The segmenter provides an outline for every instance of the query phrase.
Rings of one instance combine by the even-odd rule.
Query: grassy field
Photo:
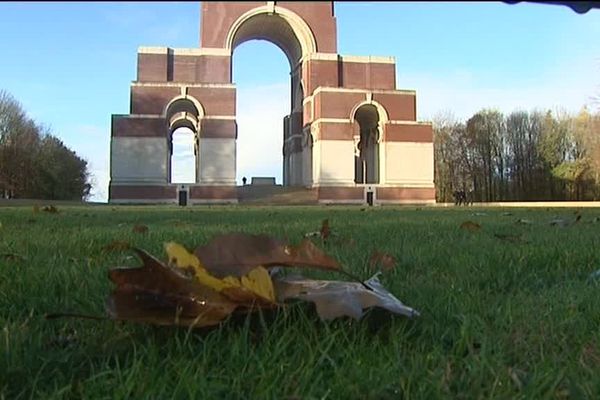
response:
[[[31,207],[0,207],[0,398],[103,398],[112,399],[165,398],[390,399],[481,398],[597,398],[600,391],[600,283],[589,276],[600,267],[598,208],[582,210],[580,222],[564,227],[548,224],[556,216],[575,220],[574,209],[392,208],[328,207],[309,208],[215,207],[80,207],[60,207],[60,214],[33,213]],[[365,280],[373,273],[367,264],[373,249],[395,255],[398,266],[381,277],[383,284],[406,304],[421,312],[421,317],[413,320],[373,312],[361,321],[344,320],[322,323],[309,306],[294,305],[275,315],[265,314],[224,323],[215,329],[196,331],[166,327],[162,328],[118,322],[71,319],[45,320],[46,312],[71,312],[104,315],[104,302],[112,287],[106,275],[110,267],[139,265],[130,252],[106,253],[101,247],[114,240],[125,240],[163,258],[163,242],[173,240],[192,248],[219,233],[234,231],[266,233],[298,243],[305,232],[318,230],[322,218],[329,218],[332,230],[356,244],[329,243],[324,249]],[[482,229],[472,232],[459,227],[467,219],[481,224]],[[136,223],[149,226],[145,235],[131,231]],[[499,239],[496,234],[518,235],[515,241]],[[325,274],[333,279],[346,279],[336,274]],[[519,219],[531,220],[532,224],[518,224]]]

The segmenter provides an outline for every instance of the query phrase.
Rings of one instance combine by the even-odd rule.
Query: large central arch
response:
[[[232,25],[227,34],[226,43],[226,49],[232,53],[236,46],[246,41],[254,39],[261,39],[270,41],[282,49],[290,61],[291,69],[303,58],[317,52],[315,37],[306,22],[299,16],[293,12],[281,7],[271,5],[254,8],[241,15]]]
[[[197,144],[197,181],[188,187],[191,203],[237,202],[240,197],[236,184],[236,154],[237,132],[236,104],[237,90],[232,74],[233,52],[241,43],[256,39],[269,41],[281,49],[289,61],[291,90],[290,112],[283,121],[283,153],[284,185],[308,188],[314,202],[364,203],[369,198],[378,203],[433,202],[435,194],[433,179],[433,137],[431,124],[418,122],[416,118],[416,95],[413,90],[396,90],[395,62],[392,57],[344,56],[337,53],[337,29],[333,2],[202,2],[200,48],[142,47],[138,49],[137,80],[132,83],[130,114],[112,116],[110,201],[125,202],[176,202],[176,188],[169,181],[170,132],[176,127],[194,127]],[[366,167],[357,169],[357,156]]]
[[[262,40],[270,42],[279,48],[286,55],[289,65],[291,93],[289,114],[283,119],[283,139],[282,160],[283,169],[282,174],[284,186],[290,186],[309,185],[312,169],[307,166],[303,165],[303,161],[310,158],[305,155],[299,156],[290,148],[294,139],[302,136],[303,121],[302,108],[304,93],[302,78],[302,60],[308,57],[316,52],[316,41],[310,29],[303,19],[293,12],[277,6],[263,6],[249,10],[239,17],[232,25],[227,34],[226,41],[226,49],[231,52],[232,58],[230,69],[230,74],[233,84],[233,53],[238,46],[246,42],[254,40]],[[311,148],[303,148],[299,153],[309,153]]]

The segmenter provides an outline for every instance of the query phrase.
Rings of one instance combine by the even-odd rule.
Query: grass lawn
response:
[[[549,225],[556,216],[575,220],[574,209],[516,209],[383,207],[363,210],[359,207],[161,207],[61,206],[59,214],[36,213],[26,207],[0,207],[0,253],[17,255],[0,257],[0,398],[95,398],[120,399],[163,398],[226,399],[249,398],[304,399],[566,398],[596,398],[600,392],[600,282],[589,278],[600,266],[600,221],[600,209],[582,209],[579,223],[565,227]],[[332,230],[356,244],[329,243],[324,249],[365,280],[373,274],[367,263],[373,249],[390,253],[398,259],[396,270],[384,273],[381,282],[404,303],[419,310],[421,317],[411,320],[374,311],[359,323],[349,319],[321,322],[309,305],[293,305],[274,315],[265,314],[226,322],[217,328],[199,331],[116,322],[73,319],[45,320],[44,315],[53,311],[104,315],[104,302],[112,287],[106,272],[111,267],[140,265],[130,252],[103,252],[102,247],[114,240],[125,240],[164,259],[163,242],[173,240],[192,248],[217,234],[232,231],[266,233],[298,243],[305,232],[318,230],[323,218],[329,218]],[[467,219],[482,225],[481,230],[472,232],[458,227]],[[150,229],[145,234],[132,232],[134,224],[145,224]],[[517,242],[499,239],[495,234],[521,235]],[[345,280],[345,276],[320,272],[313,275]],[[518,219],[532,220],[532,224],[517,224]]]

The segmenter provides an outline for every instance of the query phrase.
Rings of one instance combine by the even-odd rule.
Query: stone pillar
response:
[[[236,169],[236,139],[230,138],[201,138],[199,146],[200,153],[199,156],[199,176],[198,183],[202,185],[235,185]]]

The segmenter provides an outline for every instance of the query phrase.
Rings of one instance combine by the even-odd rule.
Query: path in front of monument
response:
[[[0,208],[0,315],[3,330],[0,340],[0,398],[405,398],[499,398],[594,397],[600,390],[600,344],[597,333],[600,316],[598,234],[600,227],[600,208],[408,207],[315,206],[311,207],[209,206],[58,206],[59,213],[33,212],[30,206]],[[368,264],[373,250],[388,253],[397,258],[396,268],[382,273],[381,281],[396,297],[422,314],[413,320],[372,311],[361,322],[343,319],[322,323],[309,305],[291,304],[275,315],[256,315],[240,322],[227,321],[215,329],[197,331],[114,322],[72,319],[44,320],[45,313],[66,312],[101,315],[112,286],[107,277],[109,267],[140,265],[131,252],[105,252],[102,247],[115,240],[124,240],[163,259],[163,242],[176,241],[192,249],[219,233],[237,231],[268,234],[298,243],[305,233],[318,230],[326,217],[338,239],[326,244],[314,240],[353,273],[365,279],[376,273]],[[309,276],[345,280],[344,276],[323,272],[308,272]],[[136,233],[131,229],[139,223],[148,226],[147,233]]]

